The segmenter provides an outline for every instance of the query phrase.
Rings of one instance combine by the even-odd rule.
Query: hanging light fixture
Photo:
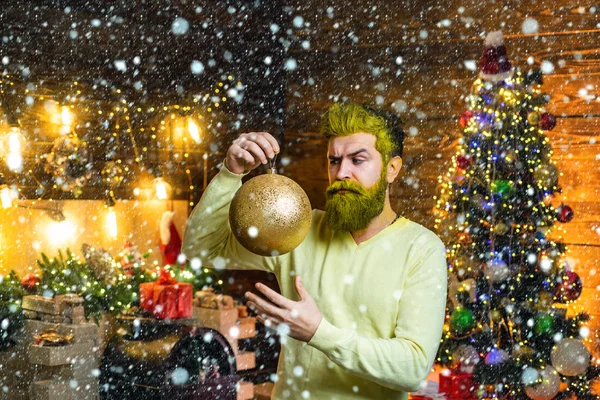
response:
[[[115,203],[111,190],[111,194],[107,198],[106,206],[107,208],[107,224],[106,226],[109,234],[113,239],[117,237],[118,232],[117,219],[115,209]]]

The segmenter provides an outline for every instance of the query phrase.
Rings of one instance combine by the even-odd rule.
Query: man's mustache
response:
[[[337,182],[333,184],[328,188],[327,187],[326,194],[330,195],[335,194],[341,191],[346,191],[357,194],[363,194],[363,191],[356,187],[355,185],[360,185],[358,184],[354,184],[354,185],[347,182]]]

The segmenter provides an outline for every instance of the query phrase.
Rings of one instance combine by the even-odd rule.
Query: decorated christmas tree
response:
[[[591,364],[591,356],[585,344],[589,330],[583,325],[589,317],[584,313],[568,318],[565,305],[577,299],[582,289],[582,282],[565,260],[565,244],[548,238],[553,225],[570,221],[574,217],[571,208],[563,204],[557,208],[551,204],[554,195],[560,192],[558,171],[552,159],[552,150],[545,132],[555,128],[556,118],[543,109],[550,98],[541,92],[542,76],[540,70],[523,74],[511,65],[500,31],[488,34],[480,64],[481,71],[467,99],[468,108],[459,119],[462,135],[448,174],[440,179],[441,188],[436,207],[436,227],[447,246],[450,282],[446,324],[437,358],[439,364],[449,367],[439,385],[448,393],[453,379],[469,383],[453,390],[458,398],[559,399],[597,399],[591,387],[600,370]]]

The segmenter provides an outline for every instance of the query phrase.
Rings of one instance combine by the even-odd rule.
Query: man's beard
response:
[[[385,204],[386,194],[386,190],[388,185],[385,174],[383,172],[380,178],[372,187],[367,189],[358,183],[353,181],[336,181],[327,188],[326,193],[326,203],[325,207],[326,215],[326,220],[330,228],[334,230],[353,232],[366,228],[373,218],[377,217],[383,210]],[[347,192],[335,193],[342,189],[350,190]]]

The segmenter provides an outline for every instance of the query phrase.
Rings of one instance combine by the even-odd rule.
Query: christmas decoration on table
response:
[[[88,154],[86,142],[80,140],[76,134],[73,133],[68,135],[56,138],[51,152],[45,156],[46,160],[45,171],[53,175],[55,185],[65,192],[72,192],[76,199],[82,194],[82,189],[91,177],[91,165]]]
[[[21,280],[21,285],[26,291],[30,292],[34,292],[36,291],[36,287],[40,282],[41,281],[39,275],[35,273],[27,273]]]
[[[37,346],[63,346],[71,343],[72,339],[74,338],[74,334],[60,334],[54,329],[50,328],[42,333],[33,335]]]
[[[4,351],[14,346],[20,333],[24,322],[24,318],[21,306],[21,299],[26,293],[22,286],[19,278],[13,270],[7,275],[0,275],[0,351]]]
[[[96,249],[88,244],[83,244],[81,250],[89,266],[94,272],[95,276],[104,282],[114,284],[117,278],[122,272],[120,266],[107,251],[101,248]]]
[[[287,253],[294,249],[304,240],[310,227],[312,215],[311,204],[304,190],[294,181],[282,175],[277,174],[273,159],[269,173],[257,176],[245,182],[233,197],[230,207],[229,220],[232,231],[237,240],[247,249],[254,253],[265,256],[275,256]]]
[[[239,301],[234,300],[234,305],[235,307],[238,311],[238,317],[241,318],[247,318],[249,315],[247,306],[239,303]]]
[[[74,294],[67,294],[63,295],[57,295],[53,298],[35,295],[25,296],[22,301],[22,306],[25,316],[30,319],[34,319],[53,323],[82,324],[86,322],[84,307],[83,305],[84,301],[82,297]]]
[[[157,281],[140,284],[140,304],[141,308],[151,313],[158,318],[163,319],[168,319],[187,318],[192,316],[192,310],[193,288],[191,284],[176,281],[169,269],[161,268],[160,275]]]
[[[127,241],[123,249],[115,259],[116,261],[120,263],[124,273],[128,276],[133,276],[136,274],[136,270],[140,270],[144,258],[135,245],[128,241]]]
[[[195,292],[193,302],[194,306],[206,308],[210,309],[225,310],[229,310],[234,308],[234,301],[232,297],[227,295],[219,294],[214,294],[214,288],[207,288],[200,291]]]
[[[449,295],[443,336],[436,361],[443,366],[456,368],[457,361],[466,362],[475,388],[471,395],[478,399],[490,397],[518,399],[594,399],[598,395],[592,391],[593,382],[600,374],[600,369],[591,363],[586,345],[589,330],[581,328],[590,318],[584,313],[567,317],[565,309],[555,304],[574,302],[580,295],[583,287],[580,277],[566,263],[566,247],[562,242],[549,239],[551,230],[558,222],[569,222],[573,217],[573,209],[563,204],[557,209],[550,202],[559,189],[560,174],[552,159],[552,150],[545,132],[556,127],[556,118],[543,109],[549,98],[541,93],[542,74],[533,71],[526,77],[510,64],[500,31],[489,34],[481,64],[481,73],[467,99],[468,107],[461,119],[462,137],[448,174],[438,180],[441,185],[436,207],[436,227],[446,244],[449,273]]]
[[[174,216],[174,212],[170,211],[165,211],[162,216],[160,224],[160,250],[163,261],[163,265],[174,265],[177,263],[178,257],[181,253],[181,249],[182,241],[173,221]]]
[[[122,274],[114,276],[108,282],[97,275],[99,266],[104,264],[95,265],[96,270],[89,264],[80,260],[67,248],[66,256],[59,249],[57,257],[50,258],[42,252],[38,265],[41,271],[41,281],[38,287],[38,293],[48,297],[53,297],[57,295],[74,294],[81,296],[85,301],[85,316],[87,320],[93,316],[96,323],[100,321],[102,312],[108,312],[117,314],[126,309],[137,299],[137,293],[132,291],[132,279]],[[107,274],[102,276],[106,278]]]

